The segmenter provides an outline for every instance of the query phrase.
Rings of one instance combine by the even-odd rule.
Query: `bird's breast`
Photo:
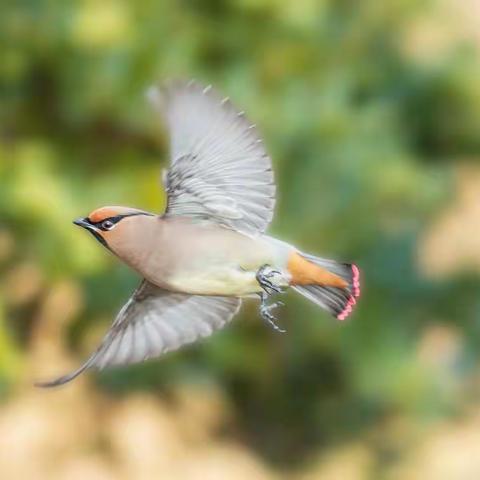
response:
[[[182,227],[173,229],[169,235],[165,235],[152,251],[148,259],[139,271],[145,278],[162,287],[170,290],[193,294],[242,296],[261,291],[256,278],[256,272],[264,264],[274,264],[275,260],[269,244],[260,238],[252,238],[239,233],[219,228]]]

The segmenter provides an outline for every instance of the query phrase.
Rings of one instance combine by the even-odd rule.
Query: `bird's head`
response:
[[[95,210],[86,217],[77,219],[73,223],[86,229],[103,245],[115,253],[122,257],[128,254],[130,249],[135,246],[140,239],[145,237],[146,224],[156,217],[156,215],[140,210],[132,208],[119,206],[107,206]]]

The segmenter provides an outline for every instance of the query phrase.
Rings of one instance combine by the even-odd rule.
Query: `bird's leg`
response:
[[[285,286],[286,281],[284,275],[279,271],[274,269],[268,265],[263,265],[258,271],[256,275],[257,280],[263,290],[260,294],[261,302],[260,309],[260,313],[263,319],[276,331],[284,334],[287,331],[276,324],[276,319],[271,312],[274,309],[285,304],[282,302],[276,302],[269,305],[267,301],[270,296],[275,293],[283,293],[282,286]]]
[[[261,300],[260,313],[264,321],[265,321],[276,331],[280,333],[285,333],[286,330],[277,325],[275,316],[270,312],[274,309],[280,306],[284,306],[284,303],[280,301],[271,304],[267,304],[267,299],[268,301],[269,295],[265,292],[259,293]]]

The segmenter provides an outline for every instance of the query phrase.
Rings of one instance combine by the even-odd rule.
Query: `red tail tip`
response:
[[[347,318],[352,311],[353,307],[356,303],[356,298],[360,297],[360,284],[359,280],[360,274],[358,267],[353,263],[351,267],[352,269],[352,282],[353,294],[348,300],[344,310],[337,315],[337,320],[343,320]]]
[[[359,297],[360,295],[360,280],[359,282],[360,273],[358,267],[354,264],[352,264],[353,282],[353,293],[354,297]]]

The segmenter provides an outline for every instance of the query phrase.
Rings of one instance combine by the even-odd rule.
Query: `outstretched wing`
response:
[[[195,82],[176,82],[163,88],[151,87],[149,97],[164,117],[170,131],[171,147],[171,166],[164,178],[168,199],[166,215],[208,219],[226,227],[247,233],[264,232],[272,219],[275,200],[275,188],[270,159],[254,125],[247,120],[243,112],[238,112],[228,99],[224,99],[209,87],[204,88]]]
[[[37,386],[50,387],[61,385],[72,380],[89,368],[103,369],[108,366],[136,363],[179,348],[185,344],[193,342],[200,338],[208,336],[231,320],[240,307],[241,300],[235,297],[200,296],[168,292],[144,280],[119,313],[97,351],[77,370],[50,382],[38,383]]]

